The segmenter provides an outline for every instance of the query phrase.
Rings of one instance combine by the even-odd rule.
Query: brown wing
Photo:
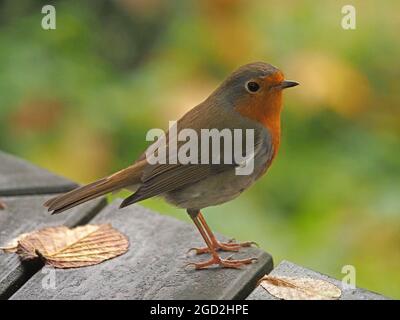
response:
[[[136,202],[184,187],[185,185],[197,182],[208,177],[228,170],[234,170],[237,164],[233,163],[229,164],[224,164],[223,158],[224,143],[220,145],[221,164],[170,164],[168,160],[169,151],[168,147],[170,143],[167,143],[166,149],[167,164],[162,164],[148,165],[144,168],[142,178],[141,176],[142,183],[137,191],[122,202],[121,207],[124,207]],[[182,129],[187,128],[194,129],[200,138],[200,129],[217,129],[221,130],[227,127],[236,128],[241,128],[243,121],[238,120],[233,113],[226,114],[224,110],[214,105],[213,108],[208,108],[205,115],[203,106],[199,105],[186,114],[178,123],[177,128],[178,133]],[[256,134],[255,139],[256,149],[262,140],[261,136]],[[177,149],[186,142],[177,142]],[[168,133],[165,141],[171,140]],[[201,155],[199,151],[198,159],[200,163]],[[145,155],[139,158],[144,159]],[[212,154],[211,149],[208,154]]]
[[[231,170],[235,168],[235,164],[223,165],[190,164],[186,165],[163,165],[162,172],[158,169],[156,174],[152,174],[146,178],[141,186],[137,191],[122,202],[121,207],[124,207],[136,202],[156,196],[166,192],[178,189],[185,186],[185,185],[199,181],[211,175],[220,173],[226,170]]]
[[[121,207],[170,191],[180,188],[189,183],[193,183],[205,178],[210,175],[215,173],[234,168],[234,165],[210,165],[188,164],[184,165],[180,164],[169,164],[169,147],[170,138],[168,132],[165,138],[168,142],[165,147],[167,159],[166,164],[161,164],[149,165],[143,170],[142,183],[139,189],[133,194],[124,200]],[[220,119],[220,114],[221,110],[215,106],[207,108],[207,115],[204,111],[204,104],[201,104],[191,110],[180,119],[177,124],[177,132],[184,128],[189,128],[195,130],[199,133],[202,128],[211,128],[215,127],[213,123],[215,119]],[[145,152],[139,159],[139,161],[146,158]],[[178,149],[184,142],[177,142]]]

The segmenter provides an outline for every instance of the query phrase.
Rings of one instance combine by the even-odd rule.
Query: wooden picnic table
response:
[[[249,256],[257,257],[258,261],[240,270],[214,268],[200,271],[185,268],[186,262],[204,258],[187,255],[187,248],[204,245],[193,225],[148,210],[139,205],[135,205],[119,210],[120,199],[108,204],[105,199],[96,199],[62,214],[51,216],[43,206],[44,201],[58,193],[70,190],[77,184],[20,159],[0,151],[0,198],[6,205],[5,209],[0,210],[0,246],[6,244],[20,234],[48,226],[64,225],[72,227],[89,223],[109,223],[129,237],[130,245],[128,252],[123,255],[94,266],[72,269],[52,269],[39,262],[21,262],[16,254],[0,254],[0,299],[245,299],[268,300],[276,299],[260,286],[256,288],[258,280],[265,274],[304,276],[324,279],[340,286],[340,281],[288,262],[282,262],[273,271],[273,261],[271,255],[257,248],[247,248],[241,252],[235,253],[234,258],[243,258]],[[341,299],[385,299],[385,297],[363,289],[356,288],[344,290]],[[49,272],[54,272],[55,287],[43,285]]]

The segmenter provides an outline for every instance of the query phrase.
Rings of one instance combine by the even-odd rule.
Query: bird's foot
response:
[[[203,262],[196,263],[194,262],[190,262],[186,264],[186,268],[188,266],[194,266],[196,270],[205,269],[209,267],[214,265],[218,265],[222,268],[227,268],[240,269],[241,266],[250,264],[258,260],[255,258],[240,259],[236,260],[230,258],[230,257],[226,259],[223,259],[218,256],[213,256],[210,260]]]
[[[232,239],[227,242],[222,242],[216,241],[216,243],[214,243],[214,246],[215,250],[220,251],[218,250],[225,251],[231,251],[235,252],[239,251],[240,248],[247,247],[254,245],[258,246],[257,242],[250,241],[239,243],[237,243]],[[188,249],[188,253],[194,251],[196,255],[207,253],[210,253],[210,249],[207,247],[201,247],[199,248],[196,247]]]

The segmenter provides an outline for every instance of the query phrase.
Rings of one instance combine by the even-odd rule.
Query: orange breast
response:
[[[260,123],[267,128],[271,135],[273,148],[273,153],[271,161],[273,160],[279,148],[281,131],[280,124],[280,115],[282,107],[282,95],[280,91],[275,92],[266,100],[258,99],[249,105],[240,105],[235,109],[243,116],[249,118],[256,121]]]

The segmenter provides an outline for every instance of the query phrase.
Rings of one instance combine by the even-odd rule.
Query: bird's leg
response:
[[[2,210],[6,208],[6,206],[4,202],[0,199],[0,210]]]
[[[236,243],[231,240],[227,242],[219,242],[216,238],[215,236],[206,222],[204,217],[200,211],[198,214],[198,218],[202,226],[206,232],[214,247],[218,252],[218,250],[227,251],[239,251],[240,248],[245,247],[249,247],[252,245],[257,245],[257,243],[249,241],[248,242]],[[198,254],[209,253],[210,251],[208,247],[202,247],[200,248],[193,248],[189,249],[189,252],[194,250],[196,254]]]
[[[254,258],[242,259],[238,260],[228,259],[223,259],[219,256],[215,247],[209,236],[205,230],[199,219],[198,214],[194,214],[188,211],[193,221],[200,233],[207,245],[207,247],[212,256],[210,260],[203,262],[196,263],[192,262],[187,264],[187,266],[191,265],[198,269],[204,269],[210,266],[217,265],[226,268],[239,268],[243,265],[249,264],[258,259]]]

